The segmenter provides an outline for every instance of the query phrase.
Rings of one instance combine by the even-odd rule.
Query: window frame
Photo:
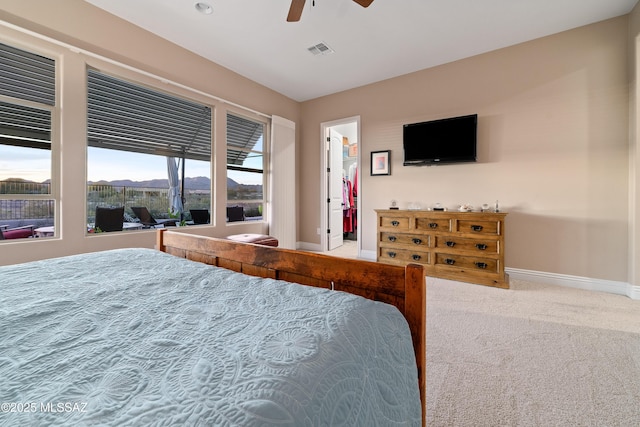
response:
[[[49,113],[50,129],[49,149],[50,153],[49,166],[49,193],[43,194],[22,193],[0,194],[0,200],[49,201],[53,202],[53,216],[54,236],[59,238],[61,203],[61,156],[60,151],[61,117],[60,109],[62,72],[62,56],[49,50],[10,40],[2,39],[0,43],[15,49],[45,58],[53,61],[53,104],[28,99],[18,98],[10,95],[0,94],[0,101],[9,104],[46,111]],[[2,243],[13,242],[37,241],[41,239],[21,239],[17,240],[3,240]],[[36,147],[32,149],[42,149]]]
[[[129,70],[118,67],[104,66],[87,61],[86,66],[87,88],[86,100],[87,104],[87,138],[85,142],[87,153],[87,170],[85,178],[88,182],[89,165],[88,160],[88,151],[90,147],[119,151],[126,153],[165,156],[178,153],[172,150],[153,152],[148,152],[137,150],[118,150],[114,148],[90,144],[89,139],[89,76],[91,72],[102,74],[110,78],[122,81],[129,85],[137,86],[164,96],[182,99],[188,103],[197,104],[208,109],[209,114],[205,116],[209,122],[210,127],[209,142],[209,156],[208,160],[200,159],[195,160],[209,162],[209,182],[214,183],[215,166],[214,162],[215,154],[214,142],[215,126],[215,114],[216,104],[195,95],[191,90],[171,85],[170,88],[175,90],[168,90],[166,86],[161,86],[157,78],[150,78],[139,70]],[[210,212],[215,204],[215,189],[210,184],[208,208]],[[90,217],[88,193],[84,201],[86,216]],[[183,218],[188,212],[188,208],[183,208]],[[90,229],[87,234],[93,234]]]
[[[233,109],[227,109],[225,116],[225,155],[225,195],[225,207],[236,205],[259,203],[262,207],[261,220],[255,220],[255,222],[268,222],[269,179],[270,151],[270,138],[271,120],[268,118],[250,114],[246,112]],[[231,115],[240,119],[250,121],[262,125],[262,151],[252,150],[241,150],[250,153],[259,153],[262,157],[262,169],[248,168],[249,167],[229,165],[228,160],[227,151],[229,150],[228,131],[228,117]],[[258,173],[262,173],[262,199],[229,199],[228,194],[229,189],[227,185],[230,169],[241,172]],[[226,224],[228,225],[234,222],[226,220]],[[247,222],[247,218],[242,222]],[[237,150],[239,148],[233,147]]]

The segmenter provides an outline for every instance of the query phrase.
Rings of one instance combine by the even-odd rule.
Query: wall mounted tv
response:
[[[410,124],[405,124],[403,128],[404,166],[412,166],[446,164],[476,161],[477,123],[477,114]]]

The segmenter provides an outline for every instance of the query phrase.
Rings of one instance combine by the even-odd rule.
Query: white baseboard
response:
[[[321,248],[321,244],[318,244],[306,242],[297,242],[297,249],[305,251],[323,252]],[[365,250],[361,250],[359,258],[374,261],[376,261],[376,251]]]
[[[629,283],[569,275],[528,270],[512,268],[506,268],[505,271],[509,274],[510,278],[527,281],[568,287],[586,290],[604,292],[626,296],[635,300],[640,300],[640,286],[634,285]],[[321,245],[307,242],[297,242],[297,249],[304,250],[321,252]],[[366,250],[361,250],[360,255],[360,259],[376,261],[376,251]]]
[[[322,252],[322,245],[320,244],[311,243],[307,242],[297,242],[296,247],[299,250],[307,251]]]
[[[372,261],[376,261],[377,257],[376,256],[376,251],[365,250],[361,250],[360,254],[360,258]]]
[[[640,300],[640,286],[635,286],[628,283],[583,277],[519,269],[511,268],[505,268],[505,271],[509,274],[510,278],[514,279],[575,288],[593,291],[605,292],[614,294],[623,295],[635,300]]]

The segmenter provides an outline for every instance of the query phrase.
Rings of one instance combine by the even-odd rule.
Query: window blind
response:
[[[53,106],[55,102],[55,60],[0,43],[0,94],[8,96]]]
[[[0,43],[0,94],[5,96],[51,106],[55,105],[55,60]],[[0,144],[45,149],[51,149],[51,115],[50,111],[13,103],[0,101]]]
[[[198,160],[210,161],[211,153],[211,109],[207,106],[122,80],[94,70],[88,70],[88,114],[87,127],[89,146],[110,149]]]
[[[227,166],[242,166],[252,150],[264,132],[264,124],[230,114],[227,114]]]

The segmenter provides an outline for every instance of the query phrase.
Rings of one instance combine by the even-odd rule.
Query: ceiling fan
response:
[[[287,18],[287,22],[296,22],[300,20],[304,5],[306,0],[292,0]],[[365,8],[369,6],[374,0],[352,0],[355,2]]]

